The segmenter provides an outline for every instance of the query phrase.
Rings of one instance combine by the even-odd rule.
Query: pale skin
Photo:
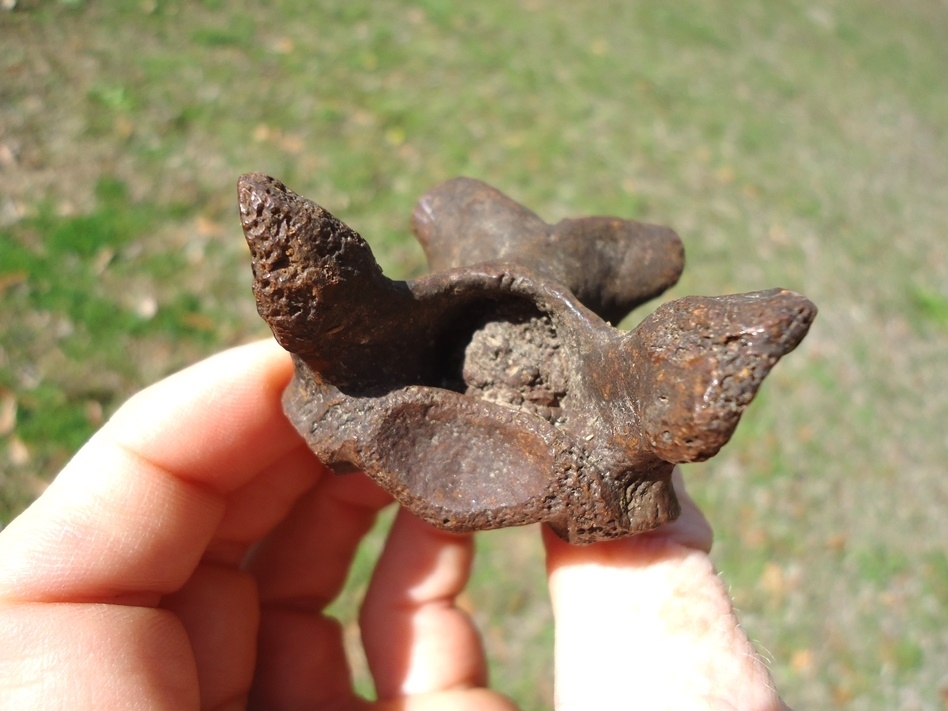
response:
[[[352,688],[339,624],[322,613],[341,590],[353,552],[390,497],[361,474],[334,476],[319,464],[280,412],[280,394],[292,374],[290,358],[271,341],[222,352],[133,396],[73,459],[44,494],[0,534],[0,709],[365,709],[501,711],[517,707],[488,686],[484,653],[476,627],[455,602],[467,582],[473,554],[472,536],[443,533],[400,510],[360,610],[361,636],[380,700],[370,703],[356,698]],[[726,589],[710,563],[711,530],[675,476],[685,507],[678,522],[643,536],[583,547],[567,545],[547,530],[543,534],[556,629],[555,692],[557,710],[642,709],[773,711],[786,708],[775,693],[769,672],[737,622]]]

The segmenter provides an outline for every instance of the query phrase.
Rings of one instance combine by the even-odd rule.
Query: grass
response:
[[[776,368],[724,453],[686,473],[717,531],[715,558],[736,599],[746,628],[771,654],[778,684],[794,707],[861,709],[942,709],[946,695],[948,580],[944,555],[948,397],[943,375],[948,358],[948,74],[948,12],[938,3],[824,2],[601,2],[581,7],[562,1],[380,3],[287,0],[266,5],[214,2],[21,2],[15,12],[0,14],[0,282],[0,519],[10,520],[113,408],[138,387],[205,354],[264,333],[249,295],[249,269],[235,214],[234,181],[241,172],[263,169],[317,200],[368,237],[388,274],[403,277],[423,272],[422,254],[407,233],[413,201],[435,182],[463,173],[489,181],[551,220],[583,213],[614,214],[672,225],[684,237],[689,262],[683,280],[667,297],[747,291],[779,285],[806,293],[821,313],[804,345]],[[469,597],[491,652],[496,682],[528,708],[549,707],[549,620],[537,543],[531,531],[485,535]],[[353,572],[352,595],[363,585],[373,557],[368,549]]]
[[[214,310],[196,289],[180,288],[154,296],[153,284],[169,280],[189,267],[186,258],[178,252],[148,250],[140,239],[167,221],[180,221],[185,213],[175,205],[130,204],[125,183],[103,175],[95,186],[96,208],[82,215],[59,216],[48,202],[40,201],[34,214],[0,231],[0,261],[3,265],[5,313],[0,319],[11,338],[4,340],[5,363],[0,364],[0,387],[17,398],[15,442],[36,452],[29,464],[38,469],[58,468],[103,422],[103,413],[113,409],[129,391],[141,385],[141,364],[129,359],[129,355],[150,348],[155,341],[175,343],[184,352],[195,345],[200,352],[218,343],[221,332]],[[178,357],[160,367],[166,369],[184,364]]]

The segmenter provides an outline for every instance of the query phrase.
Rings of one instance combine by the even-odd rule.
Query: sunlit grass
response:
[[[806,342],[774,370],[725,452],[708,464],[687,468],[692,488],[717,529],[716,557],[750,631],[772,654],[778,684],[796,707],[864,709],[938,708],[948,636],[944,521],[948,344],[948,14],[938,3],[810,3],[561,1],[368,3],[337,0],[251,5],[204,1],[87,3],[22,3],[0,17],[0,178],[0,521],[20,509],[113,408],[138,387],[206,353],[264,333],[249,291],[249,270],[236,216],[234,183],[241,172],[264,170],[324,205],[367,237],[388,274],[401,278],[424,271],[422,253],[409,237],[408,218],[416,197],[441,180],[463,174],[487,180],[551,221],[576,214],[613,214],[672,225],[685,239],[688,263],[682,282],[668,296],[749,291],[778,285],[804,292],[821,311]],[[484,626],[497,683],[529,708],[549,707],[549,619],[535,534],[519,531],[484,536],[469,604]],[[372,550],[365,550],[352,575],[353,598],[371,569]]]

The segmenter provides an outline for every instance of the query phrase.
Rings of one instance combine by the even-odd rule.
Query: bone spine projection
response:
[[[421,198],[412,217],[412,228],[427,253],[431,274],[405,282],[385,277],[364,238],[324,209],[261,173],[242,176],[238,187],[241,222],[251,251],[256,305],[281,345],[294,355],[296,373],[283,398],[286,414],[319,458],[338,473],[363,470],[415,514],[442,528],[460,533],[543,521],[570,543],[588,543],[646,531],[676,518],[680,509],[669,479],[674,464],[708,459],[729,440],[742,414],[771,368],[803,339],[817,311],[804,296],[782,289],[716,297],[690,296],[664,304],[630,333],[609,325],[676,283],[685,264],[682,243],[672,229],[609,217],[588,217],[551,224],[483,182],[461,177],[437,186]]]

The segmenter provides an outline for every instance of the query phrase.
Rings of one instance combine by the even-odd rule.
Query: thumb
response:
[[[685,520],[643,535],[585,546],[569,545],[544,528],[550,591],[556,628],[555,649],[555,698],[557,711],[597,708],[701,709],[755,711],[776,711],[786,708],[775,691],[770,673],[740,626],[723,581],[719,578],[703,545],[691,548],[687,543],[710,542],[710,528],[702,539],[696,519]]]

